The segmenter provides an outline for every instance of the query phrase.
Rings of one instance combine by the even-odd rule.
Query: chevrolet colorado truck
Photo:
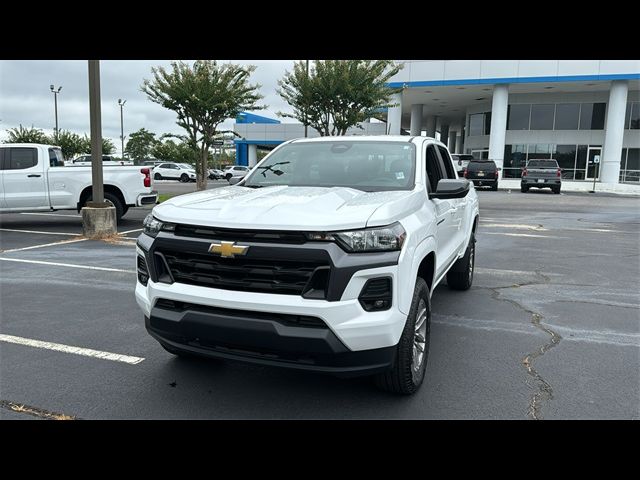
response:
[[[18,143],[0,145],[0,213],[69,210],[80,210],[92,197],[92,176],[91,167],[79,166],[64,166],[64,158],[59,147],[43,144]],[[104,166],[103,170],[104,198],[114,205],[118,222],[127,211],[129,207],[156,204],[157,194],[151,188],[150,169],[146,167],[114,166]]]
[[[451,289],[466,290],[472,285],[479,209],[475,189],[467,179],[459,179],[446,146],[432,138],[403,136],[352,136],[292,140],[279,145],[242,179],[231,179],[234,185],[175,197],[155,207],[144,221],[144,229],[137,241],[137,270],[136,299],[144,314],[146,329],[168,352],[181,356],[205,356],[330,373],[343,376],[374,375],[380,388],[400,394],[413,394],[423,381],[429,351],[432,292],[444,278]]]

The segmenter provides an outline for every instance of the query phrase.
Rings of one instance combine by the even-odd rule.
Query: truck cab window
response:
[[[435,192],[437,188],[438,181],[444,177],[443,176],[440,170],[439,161],[435,149],[434,145],[428,145],[426,153],[426,162],[427,184],[427,188],[429,193]]]
[[[455,171],[454,171],[451,159],[447,149],[442,146],[438,145],[438,149],[441,158],[444,165],[446,177],[445,178],[451,179],[455,179],[456,177]]]
[[[8,167],[7,169],[15,170],[20,169],[25,169],[33,167],[37,165],[37,153],[36,149],[32,148],[27,148],[18,147],[10,149]]]

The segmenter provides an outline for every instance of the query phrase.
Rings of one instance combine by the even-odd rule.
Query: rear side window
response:
[[[61,150],[59,149],[50,148],[49,150],[49,154],[50,166],[54,167],[55,166],[61,166],[64,164],[64,160],[63,155]]]
[[[495,162],[491,161],[470,161],[468,165],[468,170],[493,170],[497,168]]]
[[[8,162],[6,162],[6,169],[15,170],[31,168],[37,165],[37,151],[35,148],[17,147],[10,149]]]

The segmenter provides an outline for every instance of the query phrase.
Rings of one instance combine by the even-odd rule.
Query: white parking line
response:
[[[80,355],[108,360],[130,364],[137,364],[143,361],[144,358],[96,350],[37,340],[10,335],[0,334],[0,341],[27,346]]]
[[[0,228],[0,231],[16,232],[21,233],[39,234],[52,235],[60,235],[75,236],[79,236],[82,234],[76,233],[70,233],[56,232],[36,231],[26,230],[14,229]]]
[[[513,233],[493,232],[481,232],[483,236],[484,235],[499,235],[519,237],[547,238],[551,239],[568,238],[566,237],[562,237],[547,235],[526,234],[522,233]]]
[[[67,214],[51,213],[39,213],[25,212],[20,213],[23,215],[42,215],[51,216],[72,217],[82,217],[82,215],[73,214],[65,215]]]
[[[1,251],[0,249],[0,253],[8,253],[36,249],[51,246],[63,245],[71,243],[75,243],[85,241],[89,239],[85,238],[82,238],[80,239],[66,240],[55,242],[44,244],[37,245],[26,247],[12,249]]]
[[[136,273],[136,271],[104,267],[91,266],[83,265],[52,262],[33,260],[20,259],[12,258],[0,257],[0,261],[5,261],[23,263],[44,265],[65,267],[83,269],[103,271],[125,273]]]
[[[121,235],[124,235],[130,233],[141,231],[144,229],[140,228],[139,229],[135,229],[127,231],[121,232],[117,232]]]

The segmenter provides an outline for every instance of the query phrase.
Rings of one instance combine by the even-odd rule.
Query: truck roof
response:
[[[56,148],[61,148],[61,147],[54,145],[47,144],[31,143],[9,143],[5,144],[0,144],[0,147],[10,148],[11,147],[35,147]]]
[[[353,141],[365,141],[396,142],[410,142],[412,139],[417,138],[436,141],[435,138],[420,136],[398,135],[382,135],[372,136],[350,135],[348,136],[329,136],[309,138],[301,138],[290,141],[292,143],[313,143],[338,140],[346,142]]]

